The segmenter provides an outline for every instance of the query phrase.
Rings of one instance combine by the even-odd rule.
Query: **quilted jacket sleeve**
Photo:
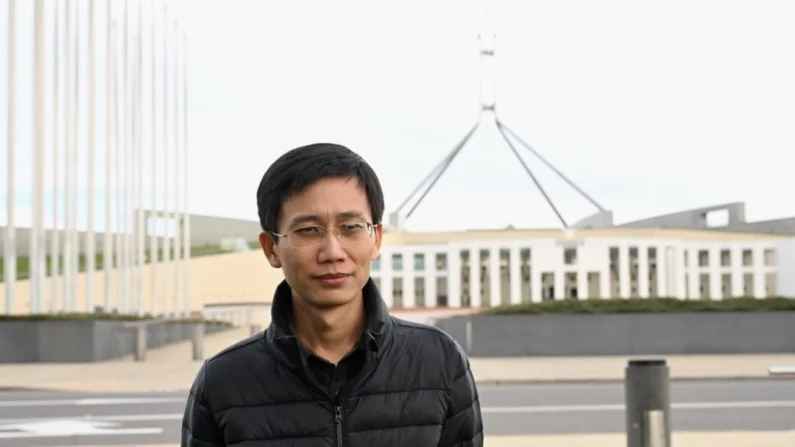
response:
[[[181,440],[181,447],[221,447],[225,446],[220,430],[206,401],[207,371],[207,362],[204,362],[190,390],[182,421]]]
[[[450,389],[448,410],[438,447],[482,447],[484,442],[483,437],[483,429],[479,399],[476,386],[467,357],[459,345],[454,342],[457,349],[457,353],[452,374],[454,378]]]

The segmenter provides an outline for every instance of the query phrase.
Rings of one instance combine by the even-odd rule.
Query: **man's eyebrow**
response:
[[[315,222],[315,223],[320,221],[321,217],[317,215],[305,214],[295,216],[291,220],[291,225],[299,224],[300,223]]]
[[[291,225],[306,223],[318,223],[322,221],[322,217],[318,215],[314,214],[301,214],[296,216],[291,219]],[[348,210],[337,214],[337,218],[340,220],[359,219],[364,219],[365,215],[363,212],[356,210]]]
[[[342,212],[337,215],[338,219],[344,220],[351,219],[363,219],[365,214],[360,211],[354,210],[350,210],[348,211]]]

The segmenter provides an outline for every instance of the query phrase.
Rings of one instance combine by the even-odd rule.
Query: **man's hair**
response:
[[[345,146],[328,143],[318,143],[292,149],[277,159],[268,169],[262,178],[257,191],[257,202],[259,221],[264,232],[279,232],[278,224],[283,205],[291,197],[298,194],[317,181],[326,178],[336,177],[356,179],[367,196],[374,225],[382,221],[385,206],[383,192],[378,178],[371,166],[360,156]]]

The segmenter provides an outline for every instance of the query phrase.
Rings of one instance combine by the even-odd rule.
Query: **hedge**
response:
[[[512,314],[599,314],[622,313],[657,313],[680,312],[745,312],[768,311],[795,311],[795,299],[783,297],[774,297],[762,299],[740,297],[720,300],[690,300],[674,298],[657,298],[603,299],[593,298],[585,300],[561,300],[501,306],[482,311],[481,314],[501,315]]]

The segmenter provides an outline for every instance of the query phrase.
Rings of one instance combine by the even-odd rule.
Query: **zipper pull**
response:
[[[342,410],[341,406],[336,406],[335,409],[335,419],[338,423],[342,421]]]

